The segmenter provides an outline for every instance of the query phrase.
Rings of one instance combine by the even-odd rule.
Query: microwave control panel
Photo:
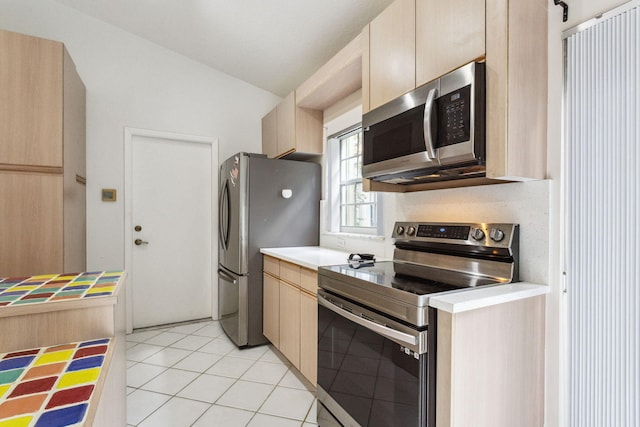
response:
[[[471,95],[471,84],[464,87],[446,94],[436,99],[438,120],[437,147],[441,147],[464,142],[470,140],[471,130],[471,106],[472,102]]]

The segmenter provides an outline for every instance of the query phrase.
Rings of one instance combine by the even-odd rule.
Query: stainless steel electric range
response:
[[[487,286],[518,281],[518,224],[450,223],[427,223],[397,222],[392,233],[395,247],[393,261],[374,262],[366,256],[355,256],[346,264],[318,268],[318,422],[320,426],[435,426],[435,394],[436,310],[428,306],[430,297],[449,292],[460,292],[479,286]]]

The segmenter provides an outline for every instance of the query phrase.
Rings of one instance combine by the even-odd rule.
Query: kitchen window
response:
[[[330,179],[331,195],[332,231],[345,233],[368,234],[380,234],[379,229],[381,225],[381,209],[378,194],[374,192],[364,192],[362,188],[362,145],[363,137],[362,128],[360,124],[356,127],[348,129],[329,138],[328,142],[330,155],[331,173]]]

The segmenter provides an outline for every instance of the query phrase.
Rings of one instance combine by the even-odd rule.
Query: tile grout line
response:
[[[223,332],[214,337],[207,335],[197,335],[197,332],[209,326],[216,324],[215,321],[211,321],[199,328],[187,333],[180,331],[171,331],[183,325],[167,326],[151,329],[159,332],[142,341],[126,341],[136,343],[126,350],[128,351],[140,344],[146,344],[161,347],[161,349],[147,356],[141,361],[126,360],[134,363],[126,369],[142,364],[165,369],[137,387],[127,386],[133,389],[127,396],[137,391],[159,394],[170,398],[157,408],[153,410],[135,425],[142,424],[174,398],[178,398],[209,405],[190,425],[193,426],[215,405],[222,407],[251,412],[253,413],[245,425],[250,424],[257,414],[299,422],[302,427],[308,420],[314,401],[312,401],[302,420],[294,418],[259,412],[268,400],[278,388],[310,392],[309,388],[301,389],[293,386],[279,385],[290,371],[296,378],[291,365],[281,360],[277,362],[262,359],[270,351],[277,355],[269,346],[258,358],[253,358],[231,355],[237,348],[232,348],[223,354],[198,351],[220,337],[226,336]],[[272,389],[255,411],[244,408],[218,404],[220,400],[233,386],[237,384],[240,380],[260,384],[272,386]],[[227,386],[214,402],[205,401],[184,397],[177,395],[204,375],[233,379],[232,383]],[[189,372],[198,375],[173,394],[144,389],[143,387],[170,370]],[[285,371],[275,384],[250,380],[241,380],[243,376],[255,366],[259,362],[277,364],[284,366]],[[227,377],[223,375],[210,374],[206,372],[226,357],[251,361],[250,365],[240,374],[236,377]],[[178,368],[173,367],[195,353],[221,356],[216,362],[201,371],[195,371]],[[167,349],[183,350],[190,352],[168,366],[160,365],[145,361],[148,359]],[[194,349],[188,349],[171,346],[190,337],[209,338],[208,342]],[[185,335],[174,342],[165,345],[151,344],[146,342],[166,332]]]

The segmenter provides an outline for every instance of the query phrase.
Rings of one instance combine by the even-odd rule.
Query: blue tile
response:
[[[28,293],[28,290],[24,290],[20,291],[17,291],[5,292],[0,295],[4,296],[19,296]]]
[[[88,294],[84,295],[84,298],[87,298],[101,296],[108,296],[113,294],[113,292],[100,292],[102,293],[98,293]]]
[[[76,424],[81,422],[83,419],[87,410],[88,404],[84,402],[83,404],[45,412],[42,414],[35,425],[35,427],[62,427]]]
[[[104,360],[104,356],[91,356],[93,357],[88,357],[77,359],[71,362],[66,371],[68,372],[81,370],[93,368],[102,366]]]
[[[109,338],[105,339],[97,340],[85,342],[80,344],[78,347],[84,347],[97,345],[102,344],[106,344],[111,340]]]
[[[25,356],[23,357],[18,357],[4,360],[0,361],[0,371],[4,371],[21,368],[27,367],[36,356]]]

